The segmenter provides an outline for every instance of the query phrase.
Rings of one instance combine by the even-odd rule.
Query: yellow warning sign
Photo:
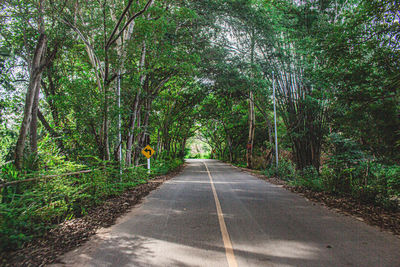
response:
[[[146,158],[150,158],[154,153],[155,152],[148,144],[141,152]]]

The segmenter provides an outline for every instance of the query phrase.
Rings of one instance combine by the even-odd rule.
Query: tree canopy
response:
[[[396,0],[273,0],[137,0],[74,1],[24,0],[5,0],[0,3],[0,164],[6,164],[1,179],[5,182],[23,178],[32,173],[46,174],[50,170],[63,170],[66,165],[93,167],[100,163],[119,171],[146,163],[141,151],[147,144],[155,148],[155,161],[163,163],[186,157],[200,157],[189,150],[193,142],[207,143],[206,156],[288,177],[295,169],[306,184],[326,190],[350,193],[360,197],[388,200],[400,191],[400,3]],[[30,188],[23,186],[14,190],[3,190],[2,203],[10,204],[10,193],[20,195]],[[275,166],[275,148],[274,119],[276,119],[279,159],[281,163]],[[274,113],[273,89],[276,90],[276,117]],[[304,173],[312,173],[320,178],[304,178]],[[117,175],[110,175],[112,181],[123,179]]]

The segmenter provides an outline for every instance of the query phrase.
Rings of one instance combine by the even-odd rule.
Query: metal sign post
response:
[[[118,147],[119,145],[118,157],[120,169],[120,175],[122,175],[122,145],[121,126],[121,95],[120,91],[121,87],[121,72],[122,71],[118,70],[117,88],[118,106]]]
[[[150,160],[151,156],[155,153],[154,149],[152,149],[148,144],[141,152],[147,159],[147,165],[149,175],[150,173]]]
[[[278,148],[277,131],[277,122],[276,111],[275,88],[275,81],[274,72],[272,72],[273,80],[273,99],[274,111],[274,115],[275,133],[275,149],[276,163],[276,167],[278,167]]]

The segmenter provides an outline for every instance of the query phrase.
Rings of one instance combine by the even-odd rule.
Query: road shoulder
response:
[[[303,187],[297,187],[289,185],[287,182],[275,177],[269,177],[260,173],[259,171],[235,166],[229,163],[226,163],[241,171],[245,172],[257,178],[284,188],[287,190],[302,196],[309,200],[322,205],[333,211],[352,217],[367,224],[375,227],[381,231],[391,233],[400,239],[400,212],[391,212],[377,206],[365,204],[348,197],[337,196],[326,192],[316,192]]]

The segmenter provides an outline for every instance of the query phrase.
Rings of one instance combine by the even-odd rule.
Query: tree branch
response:
[[[129,25],[132,21],[147,11],[147,10],[152,4],[154,0],[149,0],[143,9],[137,13],[136,13],[131,17],[128,19],[127,23],[123,26],[122,30],[117,33],[119,34],[115,34],[118,29],[118,27],[121,23],[123,18],[127,11],[124,10],[125,13],[122,14],[117,24],[114,29],[112,34],[110,36],[108,41],[106,45],[106,49],[108,49],[121,35]],[[131,0],[126,9],[132,4],[132,2]],[[115,37],[115,38],[112,37],[116,36]]]

